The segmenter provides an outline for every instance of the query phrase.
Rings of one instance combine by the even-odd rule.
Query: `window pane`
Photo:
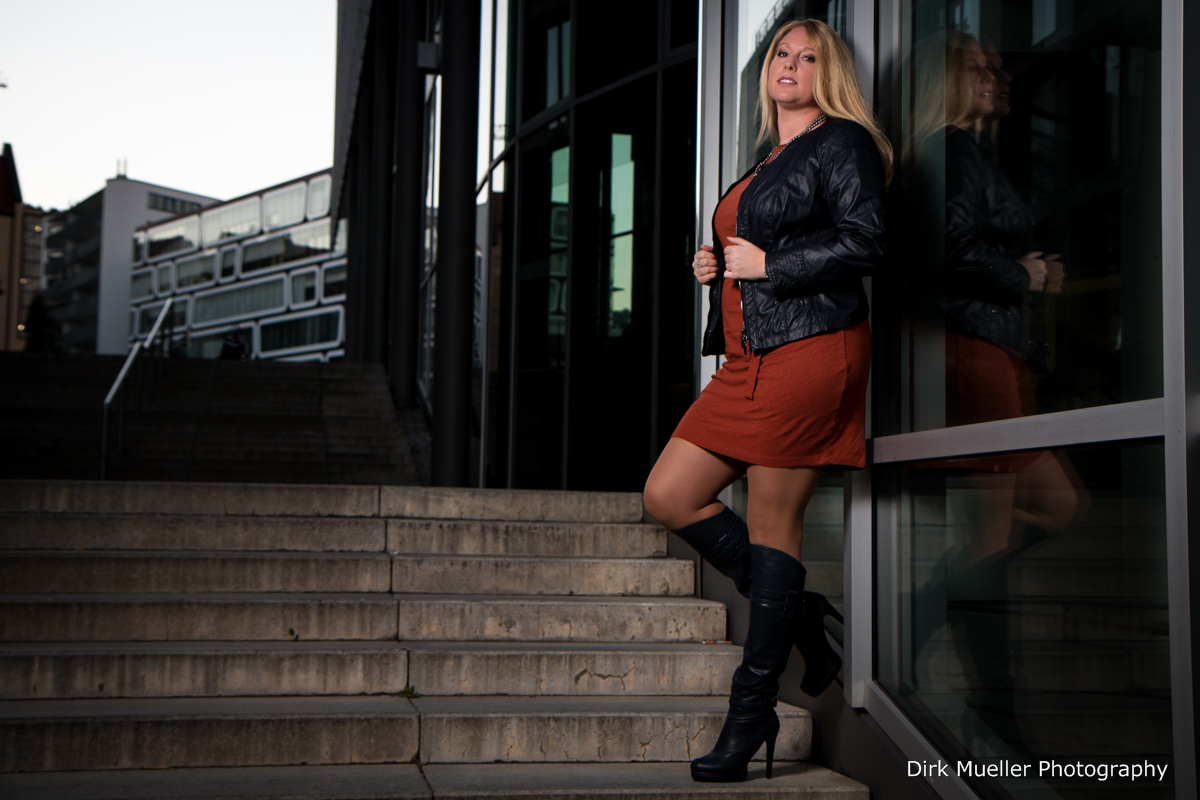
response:
[[[334,298],[339,298],[345,295],[347,268],[345,264],[340,266],[330,267],[325,270],[323,274],[323,298],[327,300]]]
[[[132,259],[135,264],[143,260],[145,249],[146,236],[145,232],[138,232],[133,236],[132,243]]]
[[[339,340],[338,333],[341,310],[335,310],[315,315],[275,322],[265,322],[260,325],[260,334],[261,350],[263,354],[294,348],[323,345],[327,346],[336,345]]]
[[[901,155],[890,228],[900,269],[875,277],[875,295],[897,299],[875,309],[878,322],[890,330],[880,341],[894,349],[877,363],[897,364],[898,370],[876,376],[878,395],[896,399],[877,432],[905,432],[1158,397],[1162,394],[1160,151],[1160,16],[1158,3],[1034,3],[1032,16],[998,0],[977,0],[973,4],[929,3],[905,21],[913,44],[905,54],[901,74]],[[958,30],[940,30],[937,19],[957,21]]]
[[[208,246],[226,239],[255,234],[260,230],[260,212],[259,199],[257,196],[207,212],[202,215],[204,244]]]
[[[655,63],[658,53],[658,26],[659,4],[637,0],[605,0],[605,2],[576,3],[579,56],[577,60],[577,95],[582,96]]]
[[[131,300],[137,300],[147,298],[152,296],[154,292],[154,271],[147,271],[132,275],[131,280]]]
[[[570,3],[565,0],[551,0],[547,2],[527,5],[525,31],[523,117],[527,119],[560,101],[570,93],[570,46],[571,38]]]
[[[171,270],[171,264],[166,264],[157,268],[157,290],[160,295],[168,294],[172,291]]]
[[[183,261],[177,262],[176,269],[176,284],[178,288],[182,289],[212,282],[214,279],[217,257],[216,253]]]
[[[331,176],[324,175],[313,179],[309,184],[308,208],[307,215],[309,219],[315,219],[329,214],[331,182]]]
[[[306,184],[300,183],[263,195],[263,221],[265,230],[271,230],[302,222],[305,217],[305,206]]]
[[[1170,770],[1166,781],[1073,779],[1068,775],[1038,774],[1040,760],[1092,766],[1135,763],[1172,764],[1163,449],[1161,443],[1076,448],[1066,452],[1026,451],[910,464],[883,469],[881,488],[896,510],[878,523],[893,527],[896,542],[891,553],[881,552],[879,681],[951,763],[960,759],[1003,759],[1033,766],[1025,780],[971,778],[983,797],[1100,797],[1136,787],[1138,797],[1174,798]]]
[[[196,297],[193,318],[194,324],[203,324],[231,318],[284,309],[284,278],[280,275],[278,278],[251,285],[236,285],[230,288]]]
[[[154,258],[176,252],[180,252],[197,248],[199,240],[199,218],[194,216],[147,230],[148,246],[148,257]]]
[[[241,273],[245,275],[274,266],[327,253],[330,249],[329,223],[327,220],[301,227],[264,241],[246,244],[243,249]]]
[[[237,253],[236,249],[229,249],[222,252],[221,257],[221,279],[226,280],[234,277],[236,262],[236,257]]]
[[[291,276],[292,300],[293,305],[315,301],[316,295],[317,274],[315,271],[298,273]]]

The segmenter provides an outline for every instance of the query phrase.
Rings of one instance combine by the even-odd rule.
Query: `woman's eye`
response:
[[[807,55],[803,57],[803,61],[804,60],[811,63],[811,62],[815,62],[815,58],[811,55]]]

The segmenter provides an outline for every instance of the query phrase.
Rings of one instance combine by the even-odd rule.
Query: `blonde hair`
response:
[[[935,33],[920,42],[915,49],[914,71],[916,75],[915,105],[911,134],[904,148],[905,159],[910,158],[926,139],[950,126],[965,127],[972,125],[978,128],[979,119],[974,110],[974,92],[971,85],[970,70],[970,58],[974,51],[982,49],[974,37],[965,32],[949,30]]]
[[[777,104],[769,96],[770,68],[783,38],[796,28],[803,27],[816,54],[816,73],[813,86],[814,101],[827,117],[848,119],[858,123],[867,129],[879,151],[883,164],[886,184],[891,182],[893,158],[892,146],[865,100],[861,90],[851,54],[846,44],[828,24],[816,19],[786,22],[776,32],[762,67],[759,90],[759,133],[756,146],[769,138],[773,144],[779,144]]]

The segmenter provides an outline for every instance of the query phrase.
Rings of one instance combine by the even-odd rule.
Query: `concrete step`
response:
[[[0,562],[0,593],[64,592],[85,593],[302,592],[388,592],[391,588],[391,558],[384,553],[306,553],[126,551],[10,551]]]
[[[396,697],[205,698],[7,701],[0,704],[0,772],[195,767],[271,766],[297,764],[403,763],[413,760],[418,751],[419,719],[410,701]]]
[[[199,483],[136,481],[0,480],[0,513],[181,514],[377,517],[379,509],[379,487],[306,484]]]
[[[621,643],[598,646],[586,643],[408,642],[408,680],[420,693],[434,696],[509,694],[535,696],[727,695],[734,669],[741,663],[741,648],[729,645]]]
[[[382,516],[403,518],[628,523],[641,523],[643,515],[642,496],[636,493],[440,488],[387,486],[380,489],[380,511]]]
[[[423,697],[412,701],[421,716],[420,762],[425,763],[576,762],[688,761],[709,751],[714,746],[729,705],[725,697],[490,697]],[[806,760],[811,753],[812,719],[808,711],[780,703],[776,708],[782,726],[776,746],[776,757],[782,760]]]
[[[725,639],[726,609],[722,603],[691,598],[567,597],[492,597],[484,595],[399,595],[399,638],[403,641],[523,641],[694,642]]]
[[[766,780],[762,764],[751,764],[749,781],[740,784],[703,786],[693,782],[686,764],[649,762],[620,764],[536,764],[428,765],[424,769],[411,764],[309,766],[39,773],[0,776],[0,789],[8,800],[122,800],[133,797],[145,800],[244,800],[250,797],[302,798],[306,800],[426,800],[430,798],[520,798],[524,800],[611,800],[617,796],[643,800],[683,800],[700,796],[747,800],[786,798],[793,800],[869,800],[869,788],[820,766],[805,762],[776,763],[772,779]]]
[[[595,523],[529,522],[388,519],[387,524],[387,549],[394,553],[420,553],[454,555],[602,556],[636,558],[666,555],[667,531],[659,525]]]
[[[197,643],[158,642],[6,644],[0,647],[0,700],[114,698],[396,694],[408,684],[408,650],[398,642],[356,642],[350,643],[290,641],[286,642],[219,642]]]
[[[382,552],[385,548],[385,521],[381,519],[336,517],[262,517],[207,514],[56,514],[0,514],[0,550],[102,550],[176,550],[364,552]]]
[[[34,594],[0,596],[0,642],[169,641],[179,641],[390,640],[397,636],[397,601],[394,596],[375,594],[212,594],[204,595]]]
[[[397,555],[393,558],[391,584],[394,591],[408,593],[486,593],[491,595],[602,596],[690,596],[695,593],[694,562],[677,559],[636,559],[524,556],[490,556]]]

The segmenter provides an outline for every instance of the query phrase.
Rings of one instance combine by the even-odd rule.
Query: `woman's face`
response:
[[[993,110],[984,121],[988,122],[1007,116],[1010,112],[1009,96],[1012,79],[1003,69],[1003,58],[995,49],[989,48],[985,55],[988,68],[994,80],[993,97]]]
[[[992,114],[994,109],[994,78],[988,67],[986,57],[977,44],[968,53],[968,64],[969,82],[972,100],[971,109],[971,122],[983,118]]]
[[[814,105],[813,89],[816,72],[816,54],[803,27],[797,27],[784,36],[775,52],[769,67],[768,94],[781,108],[798,109]]]

